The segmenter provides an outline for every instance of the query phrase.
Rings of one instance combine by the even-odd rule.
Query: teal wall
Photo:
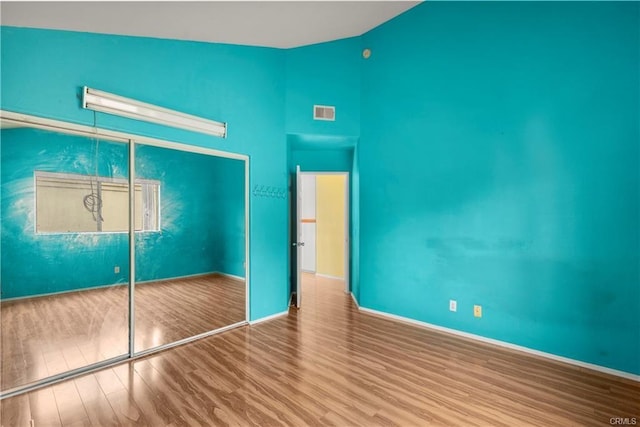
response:
[[[351,136],[324,134],[287,134],[288,171],[295,174],[296,166],[300,165],[302,171],[332,172],[333,171],[351,171],[353,164],[353,153],[358,141],[358,136]]]
[[[363,64],[361,140],[358,146],[361,220],[360,247],[360,302],[363,306],[640,375],[640,216],[639,101],[640,3],[530,2],[426,2],[363,36],[363,44],[372,49],[372,57]],[[484,316],[477,320],[472,313],[473,304],[483,305]],[[448,312],[448,299],[458,300],[458,313]]]
[[[351,171],[353,164],[353,149],[343,149],[337,150],[323,149],[321,150],[293,150],[290,152],[289,169],[291,173],[295,173],[296,165],[300,165],[302,171],[325,172],[342,171],[347,172]]]
[[[293,134],[357,136],[360,132],[360,38],[356,37],[330,42],[290,49],[286,51],[286,133]],[[313,105],[328,105],[337,107],[335,121],[325,121],[313,120]]]
[[[285,51],[275,49],[60,31],[17,28],[3,26],[0,33],[2,74],[0,104],[3,109],[88,125],[96,123],[100,127],[145,135],[182,143],[250,155],[250,186],[259,185],[286,188],[285,86]],[[251,296],[250,319],[256,319],[287,309],[287,205],[284,199],[251,196],[250,208],[250,244],[253,255],[251,265]],[[224,139],[108,115],[81,109],[79,94],[84,85],[162,106],[228,123],[228,137]]]
[[[128,282],[128,233],[88,234],[84,233],[52,234],[35,234],[34,171],[40,171],[92,175],[96,173],[96,142],[86,138],[29,129],[6,129],[1,131],[1,173],[2,223],[1,282],[2,298],[24,297]],[[136,233],[136,281],[145,281],[219,271],[244,277],[244,162],[148,146],[138,146],[136,152],[136,173],[138,178],[160,180],[161,232]],[[127,179],[128,148],[126,144],[98,141],[98,175]],[[114,274],[114,266],[120,266],[120,273]]]

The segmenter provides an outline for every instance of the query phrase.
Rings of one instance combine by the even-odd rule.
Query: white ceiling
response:
[[[147,2],[11,2],[1,1],[0,6],[0,21],[2,25],[24,27],[43,28],[126,35],[285,48],[294,47],[360,35],[414,6],[420,2],[392,1],[247,1]]]

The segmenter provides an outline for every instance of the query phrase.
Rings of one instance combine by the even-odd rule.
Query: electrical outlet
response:
[[[474,305],[474,316],[480,318],[482,317],[482,306],[478,305]]]
[[[115,266],[114,269],[114,273],[116,274],[120,273],[120,268],[119,266]]]
[[[456,312],[457,310],[457,301],[455,300],[450,300],[449,303],[449,310],[453,312]]]

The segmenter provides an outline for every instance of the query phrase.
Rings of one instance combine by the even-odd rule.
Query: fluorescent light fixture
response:
[[[83,96],[82,107],[88,109],[106,113],[165,125],[213,135],[224,138],[226,138],[227,124],[183,113],[127,98],[90,88],[85,86],[83,89]]]

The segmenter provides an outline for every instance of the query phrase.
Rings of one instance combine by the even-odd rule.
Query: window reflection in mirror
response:
[[[0,129],[1,225],[1,256],[0,307],[2,344],[0,358],[3,391],[126,354],[128,349],[128,144],[24,127]]]
[[[165,148],[136,144],[135,161],[136,179],[146,180],[153,179],[158,180],[161,191],[160,203],[161,225],[159,233],[137,233],[135,243],[136,258],[135,317],[135,350],[139,352],[240,322],[245,321],[245,161]]]
[[[36,210],[36,232],[41,233],[94,232],[129,232],[129,195],[127,180],[107,177],[54,173],[35,171]],[[159,181],[147,180],[135,180],[135,231],[159,231]]]
[[[175,149],[171,143],[164,146],[136,145],[133,218],[135,247],[130,248],[129,143],[21,126],[6,127],[3,122],[0,132],[1,236],[0,317],[0,388],[3,393],[102,362],[130,357],[130,332],[134,335],[134,352],[140,352],[244,322],[246,318],[246,161]],[[135,249],[135,292],[130,296],[130,249]],[[130,331],[129,305],[133,297],[135,329]]]

